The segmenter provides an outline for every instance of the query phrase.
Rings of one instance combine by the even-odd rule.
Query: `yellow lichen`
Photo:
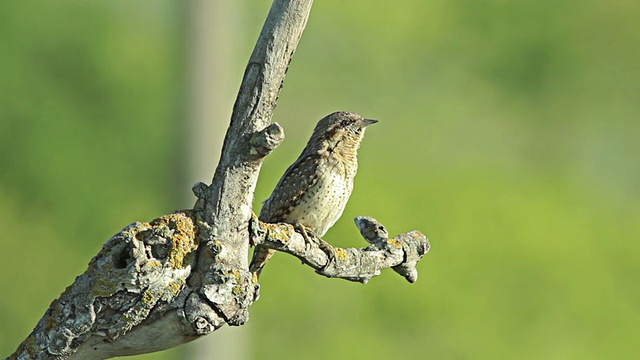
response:
[[[198,248],[197,228],[194,224],[193,212],[188,211],[182,211],[176,213],[162,216],[145,225],[154,228],[166,227],[173,230],[172,239],[172,246],[169,253],[167,266],[177,269],[181,269],[187,266],[185,259],[189,254]]]
[[[401,242],[394,238],[390,239],[389,238],[388,243],[391,245],[397,247],[402,247],[402,246]]]
[[[168,284],[168,290],[174,294],[175,294],[179,293],[182,288],[183,284],[184,286],[184,281],[180,281],[180,283],[174,282],[173,281]]]
[[[348,258],[348,253],[345,249],[341,248],[335,248],[336,257],[341,260],[347,260]]]
[[[157,298],[155,294],[148,290],[146,290],[143,294],[141,301],[145,304],[148,305],[153,305],[157,302]]]
[[[271,239],[274,241],[284,244],[290,243],[291,238],[295,232],[295,230],[292,225],[285,224],[282,226],[284,224],[276,224],[262,223],[266,229],[267,233],[267,239]]]

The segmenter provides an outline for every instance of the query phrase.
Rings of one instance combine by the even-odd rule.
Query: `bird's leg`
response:
[[[320,249],[327,254],[328,258],[328,264],[334,261],[336,257],[336,252],[333,246],[327,242],[320,238],[316,236],[311,230],[307,228],[303,225],[299,223],[292,224],[296,231],[302,235],[306,243],[310,245],[314,243],[308,235],[311,234]]]
[[[318,244],[320,249],[327,254],[328,260],[327,265],[335,261],[336,256],[336,252],[334,247],[332,245],[325,241],[319,238],[317,238],[319,242]]]
[[[305,243],[309,245],[313,243],[314,242],[310,239],[308,234],[311,234],[315,236],[312,231],[308,229],[303,225],[299,223],[295,222],[297,223],[291,224],[294,226],[294,230],[302,235],[305,242]]]

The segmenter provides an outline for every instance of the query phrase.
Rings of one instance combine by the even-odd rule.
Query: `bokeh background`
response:
[[[640,237],[640,1],[409,0],[401,1],[318,0],[289,72],[274,118],[286,129],[287,139],[265,162],[256,194],[256,209],[303,147],[317,119],[336,110],[352,110],[381,121],[369,129],[360,152],[360,166],[354,193],[342,218],[325,238],[339,246],[364,246],[351,219],[358,215],[375,216],[394,234],[418,228],[430,237],[432,249],[419,265],[420,279],[413,285],[388,270],[365,286],[321,277],[289,256],[277,255],[262,274],[262,298],[251,309],[251,319],[244,327],[243,357],[250,359],[378,359],[401,358],[459,359],[620,359],[640,356],[640,252],[637,244]],[[197,53],[193,22],[195,1],[22,1],[0,1],[0,287],[0,355],[7,357],[30,332],[51,301],[78,276],[109,237],[134,220],[146,221],[192,204],[188,189],[196,180],[209,181],[216,158],[206,157],[204,176],[188,175],[194,98],[202,95],[228,112],[270,1],[237,1],[233,11],[211,14],[211,19],[230,22],[215,53],[229,60],[204,78],[205,82],[228,81],[232,88],[221,94],[197,93],[193,69]],[[137,359],[176,359],[189,357],[188,345]],[[210,119],[225,128],[229,116]]]

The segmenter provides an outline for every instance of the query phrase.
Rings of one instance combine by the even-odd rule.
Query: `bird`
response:
[[[314,128],[312,135],[299,157],[285,172],[277,184],[269,198],[265,200],[258,219],[268,223],[284,222],[297,226],[302,226],[321,238],[336,222],[342,214],[353,189],[354,178],[358,169],[357,152],[367,127],[379,121],[377,120],[364,118],[356,112],[339,111],[330,114],[321,119]],[[249,270],[257,278],[267,262],[274,254],[275,250],[259,245],[255,248]]]

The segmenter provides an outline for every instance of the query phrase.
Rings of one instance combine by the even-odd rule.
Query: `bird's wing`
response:
[[[303,154],[288,168],[274,189],[271,195],[264,203],[259,217],[261,221],[270,222],[280,222],[284,220],[299,203],[303,196],[313,186],[317,183],[318,179],[317,169],[319,162],[324,160],[316,154],[308,155]]]

